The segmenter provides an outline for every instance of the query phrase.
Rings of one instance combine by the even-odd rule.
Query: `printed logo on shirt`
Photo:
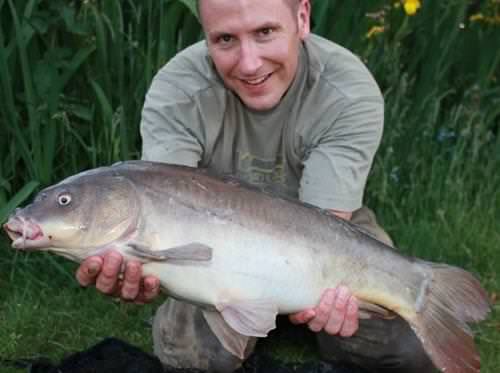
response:
[[[237,175],[240,178],[254,185],[264,187],[270,187],[273,189],[286,189],[287,179],[283,159],[280,155],[275,159],[263,159],[255,156],[248,152],[243,153],[237,153],[238,166]]]

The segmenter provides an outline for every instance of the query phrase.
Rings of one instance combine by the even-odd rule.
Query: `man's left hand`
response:
[[[310,330],[317,332],[323,330],[327,333],[333,335],[339,335],[345,337],[350,337],[358,330],[358,304],[356,299],[346,286],[339,286],[334,289],[327,289],[323,294],[318,305],[314,308],[297,313],[289,315],[290,321],[294,324],[303,324],[307,323]]]

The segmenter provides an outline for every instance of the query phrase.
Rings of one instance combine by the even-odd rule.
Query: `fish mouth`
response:
[[[45,236],[40,226],[32,221],[20,216],[16,216],[9,219],[7,223],[2,226],[12,241],[12,247],[16,249],[27,250],[46,247],[51,240],[46,236]]]

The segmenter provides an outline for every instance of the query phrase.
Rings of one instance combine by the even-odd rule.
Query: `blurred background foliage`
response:
[[[478,330],[484,372],[497,372],[500,364],[500,318],[498,296],[500,292],[500,192],[500,0],[313,0],[313,31],[354,51],[369,67],[383,91],[386,102],[385,133],[367,186],[366,203],[376,210],[378,218],[405,252],[424,258],[456,264],[479,274],[491,295],[494,313]],[[38,189],[84,169],[140,156],[139,122],[145,94],[156,71],[180,50],[203,37],[195,12],[195,0],[0,0],[0,224],[14,208],[28,199]],[[85,348],[107,335],[119,336],[147,349],[151,348],[150,334],[144,330],[143,321],[155,308],[117,304],[78,287],[73,277],[74,265],[60,258],[39,254],[23,255],[9,249],[6,237],[2,233],[0,242],[0,356],[13,358],[47,353],[54,357]]]
[[[140,144],[138,126],[145,93],[156,71],[179,50],[203,37],[196,17],[194,0],[102,0],[69,1],[65,0],[0,0],[0,145],[0,220],[35,189],[83,169],[139,156]],[[472,157],[500,157],[493,149],[498,146],[499,100],[499,7],[499,0],[385,1],[353,1],[313,0],[313,31],[355,51],[367,64],[381,86],[387,101],[387,134],[380,155],[387,172],[378,174],[380,178],[397,177],[401,181],[436,147],[448,147],[448,152],[465,151]],[[404,154],[412,168],[390,163],[385,157]],[[383,202],[388,197],[381,188],[372,194]],[[465,135],[468,149],[456,148]]]

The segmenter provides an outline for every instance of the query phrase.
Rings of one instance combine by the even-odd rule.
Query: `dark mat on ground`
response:
[[[114,338],[107,338],[96,345],[85,351],[76,353],[63,360],[58,364],[54,364],[46,359],[10,361],[5,363],[12,367],[17,367],[25,372],[34,373],[202,373],[201,371],[190,369],[164,369],[157,358],[127,343]],[[320,361],[312,361],[301,363],[283,363],[259,350],[257,350],[236,373],[364,373],[355,367]]]
[[[5,365],[18,368],[25,372],[32,373],[203,373],[199,370],[187,369],[163,369],[159,360],[154,356],[145,352],[138,348],[116,338],[106,338],[97,344],[84,351],[72,354],[57,364],[43,358],[32,360],[4,361],[0,360],[0,366]],[[321,361],[316,357],[304,362],[284,362],[275,357],[272,351],[274,346],[285,341],[299,341],[301,346],[314,346],[315,340],[312,334],[301,328],[289,328],[285,326],[273,331],[270,336],[259,343],[256,350],[236,373],[367,373],[355,367],[342,364]]]

